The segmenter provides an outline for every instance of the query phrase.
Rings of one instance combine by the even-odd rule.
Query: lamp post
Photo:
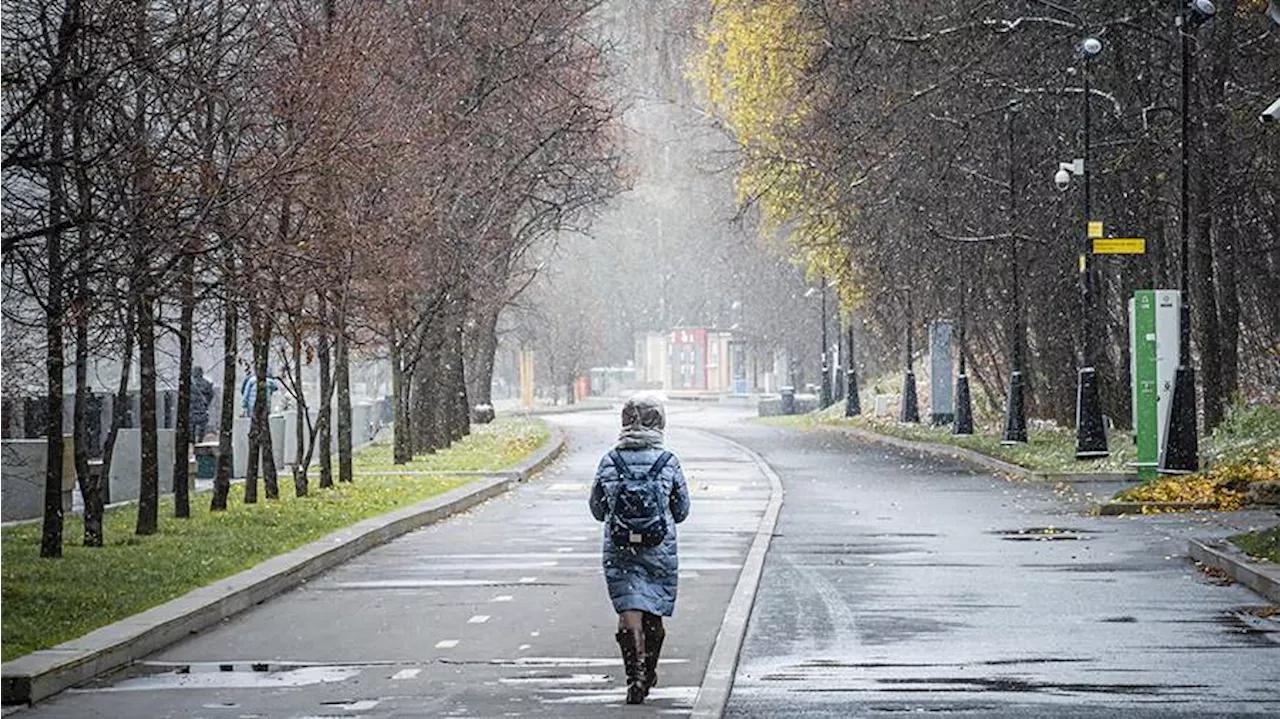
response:
[[[972,408],[966,366],[967,285],[967,281],[962,278],[961,284],[960,312],[958,346],[959,350],[959,371],[955,391],[955,421],[953,425],[953,435],[960,436],[968,436],[973,434],[973,421]]]
[[[830,356],[828,336],[827,297],[827,284],[824,276],[820,289],[821,295],[821,338],[822,346],[820,367],[822,372],[820,387],[820,406],[823,410],[832,404],[832,387],[829,360]]]
[[[1210,0],[1191,0],[1187,6],[1178,12],[1175,21],[1180,37],[1181,65],[1180,240],[1180,313],[1179,362],[1175,375],[1168,426],[1159,456],[1158,471],[1167,474],[1188,473],[1198,470],[1198,442],[1196,416],[1195,371],[1191,363],[1190,344],[1189,247],[1190,207],[1189,190],[1190,150],[1190,87],[1191,33],[1214,16],[1215,8]]]
[[[906,293],[906,333],[905,372],[901,403],[899,421],[905,423],[916,423],[920,421],[915,377],[913,369],[913,339],[912,335],[913,317],[912,298],[910,288],[903,288]]]
[[[1011,316],[1010,328],[1011,358],[1009,385],[1004,426],[1001,443],[1007,445],[1027,442],[1026,413],[1024,390],[1023,355],[1024,333],[1019,281],[1020,268],[1016,227],[1017,209],[1017,189],[1015,174],[1015,146],[1014,119],[1019,107],[1013,104],[1005,113],[1009,146],[1008,169],[1009,193],[1009,207],[1008,214],[1010,246]]]
[[[1083,182],[1082,203],[1084,229],[1079,257],[1080,292],[1082,317],[1078,371],[1076,414],[1077,439],[1075,455],[1078,460],[1108,456],[1107,441],[1099,397],[1098,380],[1094,366],[1095,354],[1092,320],[1094,271],[1089,226],[1091,222],[1090,163],[1091,117],[1090,104],[1089,61],[1104,49],[1101,41],[1093,37],[1086,37],[1077,48],[1077,57],[1081,60],[1083,93],[1083,156],[1070,163],[1061,163],[1054,178],[1057,186],[1064,191],[1068,188],[1072,174],[1080,176]]]
[[[853,417],[861,414],[854,348],[854,330],[853,313],[849,312],[846,345],[847,360],[846,381],[846,398],[845,417]]]

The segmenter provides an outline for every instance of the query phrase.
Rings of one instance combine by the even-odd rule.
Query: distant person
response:
[[[627,400],[621,412],[622,431],[615,447],[600,460],[590,494],[589,507],[596,520],[605,522],[602,562],[609,595],[619,620],[616,638],[622,654],[627,680],[627,704],[641,704],[657,681],[656,670],[665,634],[662,618],[672,616],[677,592],[678,569],[676,524],[685,520],[691,507],[687,484],[678,459],[664,448],[665,411],[659,398],[641,395]]]
[[[203,440],[207,432],[210,417],[209,410],[214,394],[213,384],[204,378],[203,367],[195,366],[192,371],[190,387],[189,414],[192,443],[198,443]]]
[[[256,400],[257,382],[257,374],[250,370],[242,384],[242,404],[245,417],[252,417],[254,404]],[[270,375],[270,371],[268,368],[266,387],[266,395],[265,399],[268,414],[270,413],[273,394],[278,387],[275,378]]]

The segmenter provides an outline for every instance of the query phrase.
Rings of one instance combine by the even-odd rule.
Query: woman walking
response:
[[[621,412],[622,431],[615,448],[602,458],[594,479],[589,504],[594,518],[604,522],[603,569],[612,604],[619,617],[616,639],[621,651],[627,678],[627,704],[640,704],[657,681],[656,670],[665,634],[662,618],[673,615],[678,575],[676,524],[685,520],[689,511],[689,495],[686,480],[677,458],[664,449],[665,410],[657,397],[639,396],[628,399]]]

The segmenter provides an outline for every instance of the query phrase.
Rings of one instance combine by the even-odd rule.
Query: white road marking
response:
[[[513,595],[500,595],[495,597],[490,601],[495,602],[509,602],[513,600]]]
[[[556,549],[556,552],[563,553],[571,553],[575,550],[571,547],[561,547]]]
[[[456,647],[459,643],[459,640],[453,639],[443,640],[439,642],[435,645],[435,648],[442,649],[447,649]]]
[[[476,580],[462,579],[420,580],[400,579],[398,580],[375,580],[356,582],[338,583],[333,586],[338,589],[414,589],[440,587],[461,587],[500,586],[512,584],[509,580]],[[522,579],[521,583],[529,583],[536,581],[536,577],[527,582]]]
[[[380,703],[379,700],[360,700],[358,701],[346,704],[332,705],[344,710],[351,711],[366,711],[374,708]]]
[[[523,644],[518,647],[518,651],[524,651],[530,649],[532,645],[528,644]]]
[[[533,583],[537,581],[537,577],[528,576],[526,577],[522,577],[519,579],[519,583],[524,584],[528,584]]]
[[[410,669],[405,669],[398,672],[391,677],[392,680],[406,680],[415,678],[420,674],[422,670],[418,668],[414,668]]]
[[[468,621],[469,624],[481,624],[486,622],[490,619],[490,615],[473,615]]]

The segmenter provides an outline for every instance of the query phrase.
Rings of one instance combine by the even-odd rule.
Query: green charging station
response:
[[[1132,416],[1137,453],[1136,467],[1139,478],[1144,481],[1156,477],[1169,421],[1175,374],[1178,362],[1181,294],[1173,290],[1139,290],[1129,302],[1130,362]]]

